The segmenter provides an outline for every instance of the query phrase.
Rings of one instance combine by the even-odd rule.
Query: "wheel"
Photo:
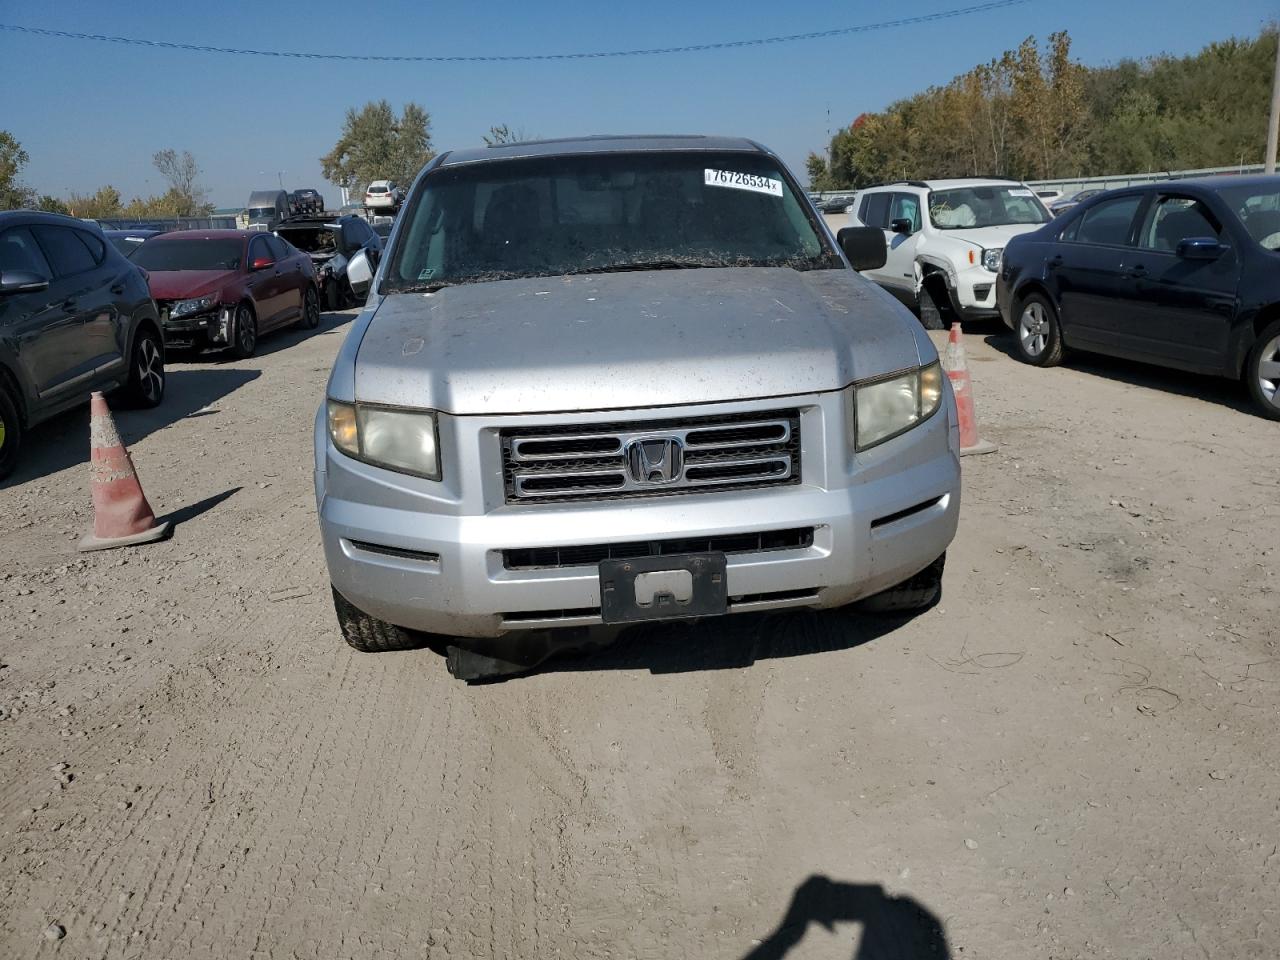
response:
[[[368,615],[347,601],[336,589],[331,587],[335,609],[340,628],[347,643],[358,651],[372,653],[421,649],[428,646],[426,639],[404,629]]]
[[[941,595],[941,584],[946,556],[945,552],[926,568],[904,582],[863,600],[857,604],[858,609],[872,613],[896,613],[922,610],[933,604]]]
[[[258,336],[256,319],[252,310],[248,305],[242,303],[237,307],[234,319],[232,350],[234,356],[240,359],[251,358],[256,351]]]
[[[165,387],[164,353],[163,346],[158,334],[148,326],[139,329],[136,335],[130,360],[128,380],[124,393],[128,404],[139,407],[152,408],[158,406],[163,399]]]
[[[1280,319],[1267,326],[1262,332],[1248,356],[1245,366],[1245,378],[1260,413],[1269,419],[1280,420]]]
[[[304,302],[302,324],[306,330],[316,329],[320,322],[320,307],[318,295],[314,286],[309,285],[304,296]]]
[[[1043,367],[1055,366],[1063,360],[1064,352],[1057,312],[1047,297],[1038,293],[1033,293],[1019,303],[1016,309],[1015,338],[1015,349],[1019,357],[1027,363]]]
[[[23,435],[22,421],[19,415],[17,399],[12,396],[8,387],[0,380],[0,480],[5,479],[12,471],[17,463]]]
[[[919,315],[922,326],[929,330],[941,330],[946,329],[942,309],[934,295],[934,284],[926,284],[921,290],[919,298]]]
[[[329,311],[336,311],[342,308],[341,297],[339,283],[336,279],[330,279],[325,285],[325,294],[326,306]]]

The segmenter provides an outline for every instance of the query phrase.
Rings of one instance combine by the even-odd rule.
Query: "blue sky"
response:
[[[1032,0],[1024,5],[952,20],[830,39],[704,53],[549,63],[471,64],[385,64],[314,62],[169,51],[85,41],[45,39],[0,31],[0,59],[7,81],[0,126],[16,135],[32,157],[23,177],[38,190],[59,195],[112,183],[127,197],[164,189],[148,160],[158,148],[190,149],[202,165],[204,182],[218,206],[240,205],[253,188],[273,185],[280,170],[286,187],[315,186],[337,198],[321,177],[318,158],[334,144],[347,107],[385,97],[395,105],[414,99],[429,109],[436,149],[475,146],[491,124],[505,123],[545,137],[608,132],[704,132],[747,135],[776,149],[800,173],[806,152],[823,147],[832,129],[1009,49],[1029,35],[1069,29],[1079,58],[1087,64],[1197,49],[1211,40],[1250,35],[1280,13],[1273,0]],[[225,1],[203,4],[165,0],[64,0],[56,4],[0,2],[0,23],[216,45],[342,53],[433,54],[513,54],[642,48],[763,37],[882,21],[970,5],[976,0],[901,0],[897,3],[823,0],[611,3],[600,0],[491,0],[483,4],[435,4],[398,0],[366,4],[312,0],[288,5]]]

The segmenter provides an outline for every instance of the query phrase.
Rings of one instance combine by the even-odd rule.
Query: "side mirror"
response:
[[[252,271],[257,271],[267,269],[274,265],[274,260],[270,257],[259,257],[251,261],[250,267]]]
[[[1216,260],[1230,248],[1211,237],[1189,237],[1178,242],[1176,249],[1176,256],[1182,259],[1207,261]]]
[[[887,249],[882,229],[871,227],[844,227],[837,233],[837,241],[853,268],[859,271],[882,268],[887,261]]]
[[[912,220],[905,218],[899,218],[890,221],[890,230],[894,233],[909,237],[912,233]]]
[[[11,270],[0,273],[0,295],[37,292],[47,289],[50,280],[31,271]]]
[[[347,280],[354,294],[358,297],[365,297],[369,292],[374,274],[374,270],[367,251],[362,249],[351,257],[347,266]]]

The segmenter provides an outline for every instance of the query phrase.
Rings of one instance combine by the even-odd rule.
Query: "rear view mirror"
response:
[[[347,264],[347,280],[354,294],[361,298],[367,296],[373,279],[374,270],[367,251],[362,249],[353,255]]]
[[[1183,259],[1194,260],[1215,260],[1222,256],[1228,248],[1213,237],[1189,237],[1178,242],[1176,249],[1176,256]]]
[[[887,260],[887,250],[883,231],[873,227],[844,227],[837,233],[837,241],[853,268],[860,271],[880,268],[884,266]]]
[[[9,270],[0,274],[0,294],[11,294],[37,292],[47,289],[49,283],[48,279],[33,272],[17,270]]]
[[[912,220],[904,218],[899,218],[890,221],[890,230],[894,233],[900,234],[906,236],[910,236],[912,232]]]

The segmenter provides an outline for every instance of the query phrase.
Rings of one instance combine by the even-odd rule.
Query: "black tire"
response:
[[[144,325],[139,328],[135,336],[129,363],[127,384],[124,389],[125,400],[131,406],[142,408],[154,408],[162,402],[164,396],[166,381],[164,365],[164,346],[159,334],[151,326]]]
[[[258,331],[256,318],[253,311],[248,304],[243,303],[237,306],[233,324],[231,350],[234,356],[239,359],[247,359],[253,356],[256,351],[258,340]]]
[[[340,288],[338,279],[330,279],[325,285],[325,294],[326,308],[331,312],[342,309]]]
[[[312,330],[317,328],[320,323],[320,305],[318,295],[314,285],[308,285],[304,297],[302,325],[305,329]]]
[[[926,568],[904,582],[859,602],[856,607],[863,612],[890,614],[922,610],[934,604],[941,595],[941,586],[946,556],[945,552]]]
[[[331,588],[338,622],[346,642],[357,651],[372,653],[422,649],[428,646],[427,638],[368,615],[347,601],[335,588]]]
[[[934,291],[936,284],[926,283],[919,293],[919,316],[922,326],[928,330],[945,330],[946,326],[942,307],[936,300]]]
[[[1246,359],[1244,377],[1259,414],[1267,419],[1280,420],[1280,319],[1269,325],[1262,331]],[[1264,385],[1264,375],[1271,389],[1270,395]]]
[[[4,480],[13,470],[18,462],[24,431],[17,400],[11,393],[4,381],[0,379],[0,480]]]
[[[1065,353],[1057,311],[1048,297],[1038,293],[1033,293],[1015,303],[1013,314],[1014,347],[1018,357],[1027,363],[1042,367],[1051,367],[1062,363]]]

